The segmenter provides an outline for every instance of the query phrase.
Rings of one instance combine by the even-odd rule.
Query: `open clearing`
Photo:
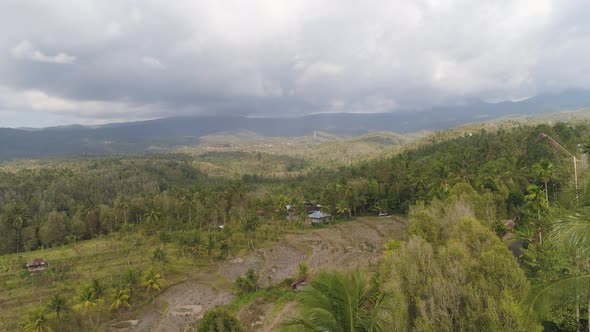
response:
[[[279,283],[286,278],[294,276],[300,263],[306,262],[313,272],[324,270],[344,270],[365,267],[376,263],[382,254],[384,245],[387,240],[402,237],[405,223],[401,220],[394,217],[379,218],[373,217],[363,217],[351,222],[342,223],[329,227],[293,234],[287,234],[281,242],[266,248],[260,249],[247,255],[213,265],[195,274],[188,280],[170,287],[160,294],[151,307],[144,310],[135,324],[127,324],[122,329],[119,324],[111,325],[110,331],[182,331],[202,317],[205,312],[220,304],[229,304],[234,296],[233,281],[251,268],[258,272],[262,286]],[[248,330],[270,330],[280,319],[269,316],[273,306],[267,305],[257,308],[256,326],[244,326]],[[281,316],[293,306],[288,304],[276,316]]]

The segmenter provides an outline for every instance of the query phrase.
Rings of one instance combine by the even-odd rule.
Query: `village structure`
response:
[[[330,220],[332,216],[329,214],[322,211],[322,205],[309,202],[303,202],[307,216],[308,221],[312,224],[322,224]],[[300,220],[300,218],[297,207],[293,205],[286,205],[286,209],[289,215],[285,218],[290,221]]]
[[[26,268],[27,266],[28,271],[33,273],[35,272],[39,272],[45,270],[47,266],[47,264],[43,259],[35,258],[33,261],[29,262],[26,263]]]

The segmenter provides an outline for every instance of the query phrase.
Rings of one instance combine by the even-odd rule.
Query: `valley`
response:
[[[321,291],[323,279],[363,290],[383,303],[384,308],[374,302],[358,304],[359,310],[377,310],[388,330],[403,330],[426,319],[431,326],[475,327],[488,306],[500,306],[490,321],[501,330],[528,331],[538,329],[540,323],[562,324],[553,320],[560,303],[568,303],[568,318],[575,312],[568,301],[552,297],[553,281],[561,277],[552,265],[555,260],[572,267],[577,263],[566,258],[570,248],[562,247],[552,225],[572,211],[585,211],[588,183],[586,153],[590,139],[588,122],[553,123],[546,118],[538,120],[508,120],[468,124],[442,132],[410,134],[372,133],[356,137],[340,137],[317,131],[314,137],[283,138],[261,137],[246,133],[209,135],[198,145],[180,147],[169,153],[135,154],[18,160],[0,163],[0,276],[2,280],[0,330],[13,330],[40,321],[63,330],[151,331],[198,330],[210,315],[223,315],[246,331],[299,331],[309,310],[304,299],[307,293]],[[569,157],[540,138],[542,133],[555,138],[569,151],[576,151],[582,209],[578,210],[571,201],[573,174]],[[522,244],[517,261],[501,238],[507,235]],[[410,309],[420,297],[447,309]],[[23,264],[39,260],[47,264],[40,272],[28,273]],[[468,297],[469,305],[448,308],[444,303],[454,297]],[[451,318],[469,307],[475,318],[460,322]],[[525,310],[542,306],[548,313],[538,317]],[[50,303],[58,300],[65,304],[59,314]],[[507,289],[496,286],[508,278],[515,282]],[[572,275],[584,279],[584,269]],[[538,300],[540,288],[547,305]],[[470,287],[477,287],[475,293],[463,293]]]

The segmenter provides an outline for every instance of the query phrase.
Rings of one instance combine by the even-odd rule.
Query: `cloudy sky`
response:
[[[0,5],[0,126],[43,126],[74,123],[89,124],[195,114],[293,115],[322,112],[389,112],[424,109],[436,105],[452,105],[476,98],[488,101],[515,100],[550,91],[558,91],[572,87],[590,89],[590,1],[544,0],[400,0],[346,1],[298,0],[198,1],[136,0],[49,0],[43,1],[3,0]]]

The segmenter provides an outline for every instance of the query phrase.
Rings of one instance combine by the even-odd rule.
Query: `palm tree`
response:
[[[23,331],[28,332],[53,332],[53,330],[48,326],[48,322],[45,316],[45,312],[44,307],[35,311],[31,314],[29,318],[29,322],[23,327]]]
[[[298,331],[340,331],[344,332],[365,331],[390,331],[393,327],[382,318],[387,309],[388,296],[371,288],[363,275],[358,272],[348,275],[337,272],[324,272],[317,275],[311,282],[299,295],[298,301],[300,306],[300,313],[298,317],[284,323],[284,327],[294,327]]]
[[[146,294],[148,294],[150,290],[155,290],[160,291],[162,284],[164,280],[162,279],[161,274],[152,269],[150,269],[144,278],[144,283],[143,281],[142,286],[146,288]]]
[[[533,165],[533,170],[535,175],[544,183],[545,193],[545,198],[547,206],[549,206],[548,191],[548,184],[555,176],[556,171],[554,165],[550,162],[546,160],[542,160],[541,162]]]
[[[249,269],[245,275],[239,276],[236,280],[236,284],[238,288],[241,293],[249,293],[257,291],[259,286],[258,283],[258,275],[253,269]]]
[[[98,279],[93,279],[90,285],[94,293],[95,298],[98,299],[102,298],[102,296],[104,293],[104,288],[100,283]]]
[[[79,303],[73,307],[82,311],[88,316],[91,326],[95,325],[94,324],[92,318],[92,310],[96,307],[100,300],[96,298],[96,292],[89,284],[81,289],[77,298]]]
[[[117,209],[122,211],[123,213],[124,224],[126,225],[128,223],[127,216],[127,211],[129,208],[129,200],[124,196],[118,196],[115,200],[114,204]]]
[[[122,278],[122,282],[125,287],[129,290],[129,294],[131,298],[133,294],[133,289],[137,287],[141,280],[141,276],[142,272],[141,270],[133,269],[133,268],[128,270],[123,274]]]
[[[572,214],[553,221],[550,235],[557,243],[565,247],[574,248],[576,253],[574,261],[580,261],[579,254],[587,258],[590,253],[590,206],[586,206],[579,209]],[[543,306],[553,303],[556,298],[568,291],[575,294],[576,317],[579,325],[580,319],[580,296],[584,293],[579,290],[586,288],[590,279],[590,275],[587,272],[576,275],[565,276],[553,282],[538,287],[529,294],[529,302],[531,312],[540,312]],[[587,192],[581,201],[588,202],[590,192]],[[590,295],[588,298],[588,307],[590,308]],[[590,310],[588,312],[588,320],[590,320]]]
[[[341,200],[336,206],[336,212],[339,214],[345,215],[344,216],[346,220],[346,215],[348,214],[351,219],[351,210],[348,205],[348,204],[345,200]]]
[[[23,206],[17,206],[14,208],[12,220],[12,225],[16,232],[16,252],[19,253],[20,251],[20,240],[22,236],[22,228],[26,227],[27,223],[30,218]]]
[[[51,297],[47,306],[47,309],[54,311],[56,313],[58,324],[58,328],[60,331],[62,330],[61,325],[61,313],[68,310],[67,304],[65,298],[59,293],[55,293]]]
[[[577,211],[577,212],[573,214],[554,221],[552,227],[552,236],[559,242],[568,245],[583,251],[588,254],[590,254],[590,207],[586,207]]]
[[[125,306],[129,308],[131,308],[131,306],[129,302],[130,298],[129,294],[128,293],[129,290],[126,288],[117,288],[114,293],[113,300],[114,300],[109,309],[110,311],[114,311],[116,310],[119,314],[120,317],[120,310],[121,306]]]
[[[528,185],[527,190],[529,192],[525,197],[525,206],[528,216],[534,218],[536,213],[536,217],[535,219],[537,224],[539,239],[539,244],[542,245],[543,243],[542,237],[543,227],[542,223],[541,218],[542,213],[546,212],[547,206],[543,201],[543,196],[539,187],[535,185]]]
[[[307,278],[310,272],[310,269],[308,264],[304,262],[303,262],[298,265],[298,278]]]

